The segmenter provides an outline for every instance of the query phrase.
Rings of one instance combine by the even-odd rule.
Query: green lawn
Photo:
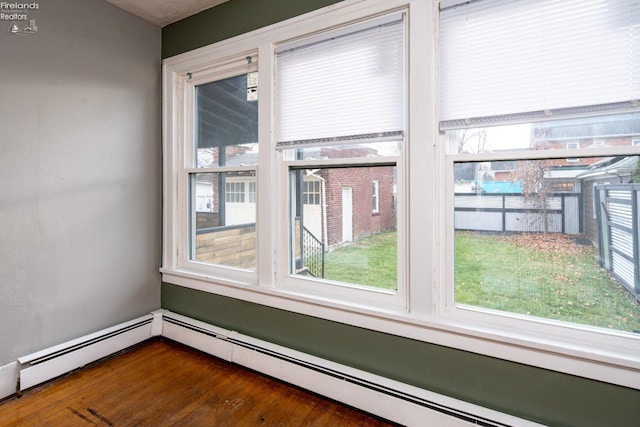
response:
[[[455,297],[457,303],[550,319],[559,320],[625,331],[640,331],[640,305],[603,269],[598,265],[595,247],[577,245],[564,236],[557,235],[546,238],[542,236],[529,237],[525,245],[517,239],[477,233],[457,232],[455,239]],[[396,231],[376,234],[360,239],[352,244],[325,254],[325,279],[388,289],[397,289]],[[550,244],[543,244],[546,240],[551,240]]]
[[[626,331],[640,331],[640,306],[607,272],[598,265],[596,250],[593,246],[570,245],[565,237],[561,245],[544,245],[544,239],[554,239],[541,235],[536,237],[540,244],[530,239],[528,245],[520,245],[512,239],[491,235],[457,231],[455,239],[455,302],[481,307],[534,316]]]
[[[362,238],[349,245],[325,254],[325,275],[326,279],[387,289],[397,289],[397,254],[396,231],[379,233]]]

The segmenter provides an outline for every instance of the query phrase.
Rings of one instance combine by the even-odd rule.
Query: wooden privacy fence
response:
[[[640,217],[639,212],[639,201],[640,184],[614,184],[610,185],[597,185],[595,192],[596,216],[598,227],[599,246],[598,246],[600,265],[606,269],[639,300],[640,298],[640,269],[639,238],[638,234]]]
[[[509,193],[497,194],[482,194],[456,193],[454,197],[454,218],[456,230],[503,232],[543,232],[547,223],[547,232],[571,234],[579,234],[583,232],[582,213],[582,195],[578,193],[556,193],[547,198],[546,210],[541,209],[525,199],[522,194]]]
[[[196,237],[196,257],[197,261],[236,267],[243,268],[256,268],[256,229],[255,224],[246,224],[244,225],[238,225],[197,230]]]

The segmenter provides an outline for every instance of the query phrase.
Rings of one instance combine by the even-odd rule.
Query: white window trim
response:
[[[341,283],[333,283],[327,280],[289,274],[289,265],[284,258],[280,260],[280,267],[277,275],[279,279],[276,283],[277,287],[286,292],[316,297],[322,299],[332,299],[336,301],[349,300],[359,305],[372,308],[376,307],[398,313],[404,313],[408,312],[407,287],[407,279],[403,274],[406,270],[406,254],[401,236],[405,233],[406,221],[402,218],[403,210],[399,203],[397,224],[398,236],[398,288],[396,292],[388,290]],[[322,160],[280,161],[281,182],[285,182],[281,186],[282,194],[288,197],[290,185],[288,181],[290,167],[319,169],[335,167],[340,165],[363,166],[388,165],[393,164],[397,166],[401,163],[401,157],[386,157],[351,159],[335,159],[329,162]],[[280,211],[278,218],[284,218],[288,220],[279,222],[279,236],[288,236],[290,225],[288,219],[292,214],[287,211]],[[283,254],[289,253],[289,239],[280,239],[277,243],[279,247],[278,253]],[[399,179],[398,185],[400,189],[404,188],[404,183]],[[289,203],[281,203],[280,206],[287,206]]]
[[[449,208],[453,206],[451,166],[456,157],[444,154],[437,129],[436,88],[436,48],[434,34],[437,27],[438,2],[427,0],[346,0],[322,9],[205,47],[166,59],[163,65],[163,127],[164,171],[163,280],[177,285],[400,336],[638,389],[640,385],[640,338],[613,331],[594,332],[592,328],[548,322],[534,322],[517,316],[497,315],[480,310],[453,308],[451,302],[452,247]],[[184,89],[196,80],[211,80],[209,69],[226,58],[229,75],[237,74],[238,66],[232,59],[243,56],[259,56],[261,69],[273,70],[274,45],[310,34],[406,7],[409,11],[408,18],[409,58],[410,92],[408,109],[411,113],[405,139],[420,142],[409,146],[408,166],[402,178],[407,184],[408,202],[404,216],[411,239],[401,242],[401,258],[408,262],[403,279],[409,283],[406,309],[351,303],[333,298],[279,288],[275,278],[282,267],[276,264],[287,260],[276,258],[279,228],[270,226],[282,214],[285,194],[274,200],[268,191],[258,191],[259,216],[257,225],[259,254],[257,272],[254,276],[243,271],[222,271],[212,274],[210,269],[184,265],[180,260],[181,226],[185,219],[178,208],[185,200],[177,189],[184,157],[178,142],[190,131],[188,121],[185,125],[185,108],[193,103]],[[259,114],[272,119],[259,127],[260,165],[257,169],[258,182],[276,182],[280,189],[284,184],[281,169],[276,168],[272,110],[273,73],[260,73]],[[592,155],[626,153],[630,149],[613,148],[589,150]],[[559,158],[575,155],[575,150],[557,150]],[[533,152],[529,158],[544,158],[547,154]],[[479,156],[478,160],[486,160],[487,156]]]

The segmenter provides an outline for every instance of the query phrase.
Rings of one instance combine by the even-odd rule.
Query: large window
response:
[[[640,234],[637,198],[640,188],[637,167],[638,151],[633,142],[640,131],[640,113],[637,108],[640,63],[638,31],[640,12],[635,1],[477,1],[452,6],[440,12],[440,100],[444,166],[449,172],[449,222],[446,234],[453,262],[448,265],[446,312],[465,318],[523,331],[575,338],[579,329],[594,342],[604,338],[605,330],[612,330],[634,347],[640,326],[640,265],[638,255]]]
[[[307,280],[315,293],[322,285],[327,285],[325,292],[348,298],[359,286],[366,290],[368,301],[396,298],[395,304],[403,304],[397,273],[397,196],[394,192],[396,168],[401,167],[405,122],[405,21],[403,13],[396,13],[279,46],[276,55],[276,130],[277,146],[288,169],[290,258],[288,273],[294,280],[285,280],[283,285],[305,288]],[[385,186],[384,212],[376,217],[371,217],[371,182],[383,182]],[[321,199],[323,203],[312,203]]]
[[[257,257],[256,222],[256,205],[248,193],[249,185],[255,185],[256,175],[251,165],[257,165],[258,147],[258,105],[252,91],[252,80],[256,73],[251,72],[196,85],[194,89],[194,137],[192,141],[193,158],[186,158],[194,170],[190,172],[192,196],[196,201],[194,211],[192,202],[190,231],[191,249],[190,260],[219,266],[255,270]],[[207,200],[206,213],[197,208],[202,204],[202,194]]]
[[[638,240],[639,206],[634,202],[640,191],[640,178],[636,172],[638,155],[631,152],[613,156],[579,157],[567,165],[567,159],[553,157],[553,149],[538,153],[539,144],[564,149],[564,142],[550,143],[559,128],[564,136],[571,132],[585,141],[597,135],[605,122],[619,131],[608,138],[612,145],[632,148],[631,134],[640,131],[640,113],[516,125],[509,128],[500,127],[447,132],[452,150],[460,146],[460,138],[467,137],[467,147],[477,146],[477,140],[482,134],[483,146],[482,152],[458,154],[453,164],[453,187],[454,303],[460,307],[472,307],[615,330],[630,333],[640,330],[640,305],[636,302],[640,295],[638,248],[633,242]],[[513,157],[516,149],[521,150],[517,159]],[[528,159],[527,155],[536,154],[538,158]],[[569,149],[577,153],[578,147]]]
[[[437,8],[431,0],[345,0],[325,9],[165,60],[164,69],[165,116],[164,143],[165,171],[163,281],[371,329],[632,387],[640,383],[640,262],[640,146],[639,7],[632,0],[510,0],[442,1]]]

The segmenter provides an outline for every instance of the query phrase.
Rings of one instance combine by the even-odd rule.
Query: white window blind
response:
[[[478,0],[440,10],[440,109],[441,129],[517,121],[605,110],[639,110],[637,101],[640,97],[640,3],[636,0]]]
[[[276,136],[279,148],[306,143],[329,141],[347,141],[386,138],[401,135],[404,127],[405,83],[404,20],[402,14],[395,14],[350,28],[324,34],[277,50],[276,93]]]

